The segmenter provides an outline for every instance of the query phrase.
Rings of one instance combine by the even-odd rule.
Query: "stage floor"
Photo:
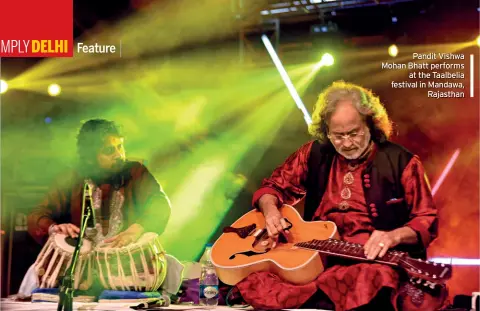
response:
[[[8,300],[2,300],[0,304],[0,310],[19,311],[34,310],[57,311],[57,304],[44,302],[40,303],[23,302],[19,302]],[[121,303],[80,303],[74,302],[74,310],[83,311],[93,310],[108,311],[133,311],[130,307],[137,304]],[[160,307],[148,310],[211,310],[213,309],[221,311],[232,310],[253,310],[253,308],[239,308],[223,306],[217,306],[213,308],[207,308],[202,306],[182,305],[171,305],[168,307]],[[316,309],[314,310],[327,311],[331,311],[329,310]],[[302,309],[302,311],[308,311],[308,309]],[[284,309],[287,310],[296,310],[294,309]]]

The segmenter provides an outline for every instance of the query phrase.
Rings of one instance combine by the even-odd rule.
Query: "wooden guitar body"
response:
[[[230,227],[225,227],[223,233],[213,246],[211,256],[212,262],[216,269],[220,280],[229,285],[235,285],[250,274],[259,271],[268,271],[293,284],[306,284],[317,278],[319,274],[323,272],[324,266],[320,255],[342,257],[361,262],[378,263],[384,264],[403,271],[410,277],[410,282],[416,286],[434,290],[441,286],[452,277],[452,266],[447,264],[440,264],[410,257],[407,253],[395,250],[388,250],[383,257],[370,260],[366,257],[363,245],[339,240],[336,226],[333,222],[325,221],[305,222],[293,207],[285,205],[279,209],[289,226],[289,234],[280,237],[276,242],[269,238],[265,226],[265,220],[263,214],[255,210],[246,213]]]
[[[236,284],[253,272],[264,271],[269,271],[294,284],[305,284],[315,280],[324,269],[321,257],[317,251],[293,247],[295,243],[305,242],[313,239],[322,240],[338,238],[336,225],[329,221],[321,221],[305,222],[294,207],[285,204],[279,209],[282,215],[290,224],[289,234],[280,237],[276,243],[268,237],[265,227],[265,220],[263,214],[257,210],[253,210],[247,213],[226,229],[212,247],[211,258],[213,264],[221,281],[230,285]]]

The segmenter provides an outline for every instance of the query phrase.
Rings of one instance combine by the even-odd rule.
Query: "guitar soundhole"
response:
[[[229,259],[231,260],[235,259],[237,255],[243,255],[249,257],[255,256],[257,255],[261,255],[266,253],[271,249],[267,249],[265,252],[259,253],[251,251],[248,251],[236,253],[230,256]]]
[[[249,236],[256,228],[256,224],[251,224],[251,225],[240,228],[235,228],[230,226],[226,227],[223,229],[223,233],[236,233],[239,237],[243,239]]]

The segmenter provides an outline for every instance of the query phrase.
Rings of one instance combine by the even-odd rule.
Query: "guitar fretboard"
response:
[[[368,261],[364,253],[363,245],[354,243],[351,243],[334,239],[318,240],[314,240],[294,244],[296,247],[313,250],[329,255],[336,256],[353,259],[364,261]],[[382,258],[378,258],[373,261],[375,261],[394,266],[398,266],[399,260],[406,255],[404,252],[392,251],[388,251]]]

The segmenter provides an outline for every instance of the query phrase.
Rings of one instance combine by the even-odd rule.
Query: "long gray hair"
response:
[[[309,127],[309,133],[316,138],[322,143],[328,143],[328,123],[333,112],[335,111],[337,103],[341,100],[351,100],[359,112],[364,118],[372,136],[372,140],[380,143],[390,138],[392,130],[392,124],[384,107],[379,98],[372,91],[351,83],[341,81],[337,81],[328,87],[320,94],[315,106],[312,118],[312,123]]]

